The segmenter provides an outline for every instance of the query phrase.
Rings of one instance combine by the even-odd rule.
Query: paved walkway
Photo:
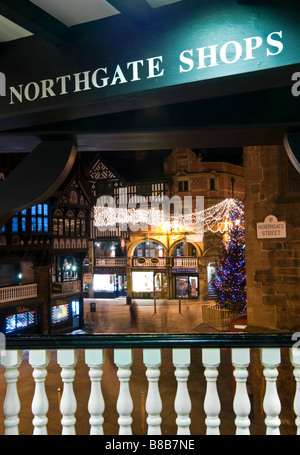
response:
[[[202,314],[202,305],[209,303],[193,300],[181,300],[181,305],[179,300],[157,300],[155,306],[153,300],[133,300],[133,306],[127,305],[125,298],[113,299],[115,300],[103,299],[85,299],[84,308],[85,330],[91,333],[192,333],[199,333],[216,332],[216,330],[203,323]],[[96,303],[96,312],[90,312],[90,303]]]

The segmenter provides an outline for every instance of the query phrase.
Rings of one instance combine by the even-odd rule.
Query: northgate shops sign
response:
[[[170,64],[170,56],[160,55],[113,65],[94,68],[71,74],[59,75],[53,78],[46,78],[39,81],[32,81],[8,87],[9,93],[9,104],[28,102],[33,102],[39,99],[44,99],[87,91],[96,89],[107,90],[107,88],[127,84],[132,84],[142,81],[143,85],[150,80],[163,78],[175,80],[178,84],[185,81],[185,75],[196,71],[195,80],[206,79],[205,70],[215,68],[215,74],[219,75],[221,70],[224,75],[239,72],[239,66],[248,62],[247,67],[250,71],[253,64],[253,71],[260,64],[262,55],[266,61],[280,55],[284,49],[284,38],[282,30],[272,31],[266,36],[250,36],[238,41],[233,39],[222,44],[213,44],[206,46],[181,50]]]
[[[207,97],[210,93],[215,97],[225,94],[222,78],[231,94],[273,87],[277,72],[267,71],[277,69],[282,72],[291,67],[290,81],[296,65],[300,63],[299,42],[300,16],[296,10],[262,5],[240,5],[235,0],[223,2],[195,2],[192,9],[184,6],[185,2],[179,2],[177,13],[169,17],[160,16],[157,21],[145,28],[134,27],[117,15],[107,23],[103,20],[95,21],[94,25],[83,29],[75,27],[68,40],[59,46],[51,46],[34,36],[21,39],[19,45],[7,44],[1,60],[0,71],[6,78],[6,96],[0,96],[0,119],[8,119],[0,127],[11,126],[11,118],[18,115],[20,123],[30,124],[29,114],[40,122],[54,118],[58,121],[68,115],[77,118],[156,105],[162,105]],[[256,77],[260,72],[265,72],[265,77]],[[44,112],[44,117],[34,115]]]

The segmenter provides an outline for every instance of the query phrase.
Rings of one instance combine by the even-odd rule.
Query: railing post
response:
[[[217,389],[218,368],[220,364],[220,348],[202,348],[202,362],[205,368],[204,374],[206,378],[207,384],[206,393],[204,403],[204,409],[207,416],[205,422],[207,427],[206,434],[209,435],[220,435],[219,425],[220,426],[219,412],[220,414],[221,406],[220,401]]]
[[[60,409],[62,416],[61,422],[62,426],[62,435],[76,435],[75,426],[76,420],[75,415],[77,408],[77,404],[76,399],[73,388],[73,383],[75,375],[75,367],[77,363],[77,351],[64,349],[62,350],[59,349],[57,352],[57,358],[58,362],[62,369],[61,373],[61,377],[64,384],[62,396],[60,404]]]
[[[19,426],[19,413],[21,408],[20,401],[17,388],[17,383],[19,375],[19,368],[21,364],[23,359],[23,355],[22,351],[11,351],[7,350],[1,358],[1,362],[6,370],[5,375],[7,386],[6,394],[4,403],[3,408],[5,416],[6,417],[4,422],[5,428],[5,435],[18,435],[19,433],[18,424]]]
[[[119,435],[132,435],[132,428],[131,430],[132,419],[131,414],[133,410],[133,402],[130,393],[129,385],[129,381],[131,376],[131,372],[130,368],[132,364],[132,353],[131,349],[114,349],[114,361],[118,369],[117,373],[120,383],[120,387],[119,394],[117,402],[117,411],[119,415],[118,421],[119,427]]]
[[[177,433],[179,435],[189,435],[190,431],[189,427],[191,422],[189,415],[191,411],[191,402],[188,390],[187,384],[189,373],[188,369],[190,364],[190,349],[173,349],[173,363],[176,368],[175,373],[176,378],[177,382],[177,390],[175,400],[175,411],[177,415],[176,423],[178,428]]]
[[[265,421],[267,428],[266,435],[279,435],[280,431],[279,428],[281,423],[279,416],[281,409],[281,405],[279,397],[277,391],[276,380],[277,382],[278,372],[277,368],[280,363],[281,359],[280,352],[280,348],[261,348],[261,361],[264,368],[263,374],[264,374],[266,381],[266,389],[263,404],[263,408],[266,415]]]
[[[47,426],[48,420],[47,416],[49,405],[45,389],[45,380],[47,376],[47,367],[49,363],[50,359],[50,351],[46,350],[29,350],[29,362],[34,369],[33,373],[33,377],[35,382],[35,390],[31,408],[34,416],[33,422],[34,430],[34,435],[47,435]]]
[[[246,382],[248,377],[248,373],[247,369],[250,363],[250,348],[232,348],[232,363],[235,368],[234,371],[234,375],[236,382],[236,389],[233,404],[234,411],[236,415],[235,423],[236,425],[236,435],[249,435],[250,433],[249,429],[250,423],[249,415],[251,410],[251,406],[247,390]]]
[[[295,378],[296,384],[296,389],[295,393],[293,406],[296,417],[295,421],[297,429],[297,435],[300,435],[300,349],[295,347],[290,349],[290,356],[291,362],[294,368],[293,374]]]
[[[162,409],[162,403],[159,391],[158,383],[160,375],[161,355],[160,349],[143,349],[143,360],[145,365],[147,369],[146,374],[148,381],[148,392],[146,402],[146,410],[148,414],[147,420],[148,428],[147,435],[161,435],[161,422],[162,420],[160,416]]]
[[[104,420],[103,415],[105,408],[104,398],[103,397],[101,387],[101,381],[103,373],[102,369],[104,361],[104,353],[102,349],[86,349],[85,352],[85,362],[90,368],[89,372],[89,376],[91,381],[91,390],[89,399],[88,404],[88,410],[90,414],[90,420],[89,418],[90,428],[90,435],[104,435],[103,426]]]

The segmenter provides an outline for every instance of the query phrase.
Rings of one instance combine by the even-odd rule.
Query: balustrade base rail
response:
[[[214,334],[143,334],[59,335],[10,336],[6,338],[6,350],[2,351],[0,373],[0,409],[2,404],[3,414],[0,418],[0,434],[59,434],[136,435],[273,434],[300,434],[300,357],[295,334],[270,334],[224,333]],[[262,397],[258,412],[252,407],[258,399],[253,395],[258,391]],[[287,371],[291,372],[284,383],[284,397],[281,401],[282,377]],[[286,394],[286,384],[290,384],[293,379],[294,385],[288,398]]]

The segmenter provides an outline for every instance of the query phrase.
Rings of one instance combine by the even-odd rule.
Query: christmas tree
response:
[[[240,210],[235,210],[231,215],[228,229],[224,236],[221,248],[221,259],[217,266],[215,276],[212,281],[212,285],[217,297],[217,303],[223,308],[235,310],[241,313],[245,311],[247,302],[246,297],[246,280],[245,257],[245,240],[243,211],[241,209],[241,203],[237,203]]]

